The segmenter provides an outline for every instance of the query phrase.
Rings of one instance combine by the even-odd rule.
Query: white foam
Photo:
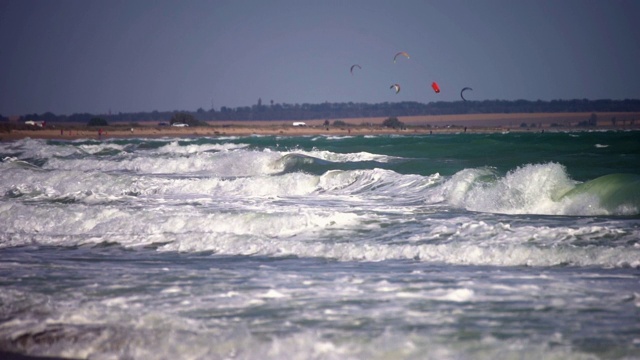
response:
[[[225,177],[252,176],[277,172],[273,167],[273,163],[279,158],[279,154],[266,151],[262,152],[256,152],[241,150],[225,152],[200,152],[190,155],[174,155],[169,157],[147,156],[123,157],[112,159],[102,159],[98,161],[90,158],[74,159],[61,159],[53,158],[48,161],[44,169],[66,170],[95,171],[110,172],[121,171],[144,174],[191,174],[205,173],[216,176]]]
[[[354,138],[354,136],[346,135],[341,136],[337,135],[329,136],[331,135],[325,135],[327,136],[316,137],[312,138],[312,141],[317,141],[318,139],[335,140],[343,140],[347,139]]]
[[[436,299],[443,301],[462,302],[467,302],[473,299],[475,294],[473,290],[464,288],[460,288],[462,289],[457,289],[449,291],[442,295],[436,297]]]
[[[180,155],[197,154],[207,152],[229,151],[247,148],[248,144],[229,143],[193,144],[188,144],[184,145],[179,143],[179,141],[173,141],[153,151],[154,153],[165,154],[182,154]]]
[[[325,160],[335,162],[360,162],[369,161],[388,162],[397,157],[366,152],[344,153],[339,153],[322,150],[315,150],[309,151],[297,150],[290,153],[300,154]]]
[[[259,297],[269,299],[279,299],[288,297],[288,296],[274,289],[269,289],[266,293],[260,294]]]
[[[319,186],[322,190],[340,194],[353,194],[367,193],[367,197],[378,196],[400,197],[410,201],[417,196],[424,198],[424,190],[439,182],[441,178],[439,174],[436,174],[426,177],[418,175],[402,175],[393,171],[375,168],[371,170],[359,170],[347,171],[335,170],[329,171],[320,177]]]
[[[295,237],[288,239],[280,237],[274,238],[260,237],[255,229],[250,237],[242,237],[219,234],[214,236],[203,234],[201,239],[178,239],[173,243],[165,245],[162,250],[199,251],[209,250],[221,254],[230,254],[281,256],[320,257],[331,258],[343,261],[376,261],[410,259],[428,262],[469,265],[518,266],[555,266],[559,265],[616,267],[621,266],[640,266],[640,249],[557,246],[557,244],[585,241],[593,241],[610,237],[616,230],[589,226],[575,229],[540,229],[531,227],[515,228],[505,225],[494,227],[482,223],[476,226],[461,226],[457,229],[445,230],[450,238],[447,242],[439,241],[433,244],[417,241],[413,243],[393,245],[376,242],[327,242],[306,240],[305,232],[297,232]],[[346,226],[345,222],[333,224],[333,220],[324,224],[324,230],[329,237],[331,227],[344,231]],[[433,233],[425,234],[425,239],[438,239],[443,235],[439,227],[435,227]],[[629,240],[640,234],[628,234]],[[358,231],[358,226],[351,226],[352,231]],[[536,243],[555,246],[535,246]],[[342,215],[333,218],[342,219]]]
[[[503,177],[497,177],[488,169],[466,169],[457,173],[444,183],[437,191],[432,193],[428,198],[432,203],[442,199],[457,207],[462,207],[468,210],[482,212],[513,214],[570,215],[608,215],[609,211],[601,207],[597,198],[586,194],[569,198],[562,198],[563,194],[575,187],[576,182],[570,179],[564,166],[554,163],[526,165],[509,172]]]
[[[102,142],[95,144],[85,144],[77,146],[78,149],[88,154],[98,154],[107,150],[124,151],[125,146],[114,143],[108,142]]]

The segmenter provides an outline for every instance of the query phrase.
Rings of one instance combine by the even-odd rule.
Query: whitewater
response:
[[[274,136],[52,140],[25,139],[0,144],[0,353],[63,358],[123,359],[640,359],[640,133],[632,131],[573,132],[352,136]]]

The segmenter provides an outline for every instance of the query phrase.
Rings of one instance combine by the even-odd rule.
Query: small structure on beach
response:
[[[295,127],[305,127],[308,125],[304,122],[293,122],[292,126],[293,125]]]
[[[28,120],[23,123],[27,126],[30,126],[44,128],[46,124],[46,122],[44,121],[38,121]]]

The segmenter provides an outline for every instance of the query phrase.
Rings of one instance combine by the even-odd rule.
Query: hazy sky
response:
[[[413,0],[313,0],[225,1],[119,0],[0,0],[0,114],[7,116],[50,111],[58,114],[190,110],[254,105],[261,97],[263,104],[341,102],[456,101],[463,86],[474,88],[464,95],[469,100],[627,99],[640,97],[640,0],[589,0]],[[410,53],[410,59],[401,58],[395,64],[392,57],[401,50]],[[429,86],[436,80],[443,91],[436,95]],[[396,95],[389,87],[398,82],[403,89]],[[358,64],[363,68],[348,72],[352,64]]]

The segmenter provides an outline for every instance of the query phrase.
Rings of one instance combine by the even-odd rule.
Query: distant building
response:
[[[293,125],[295,127],[305,127],[307,126],[305,122],[293,122],[292,126]]]

